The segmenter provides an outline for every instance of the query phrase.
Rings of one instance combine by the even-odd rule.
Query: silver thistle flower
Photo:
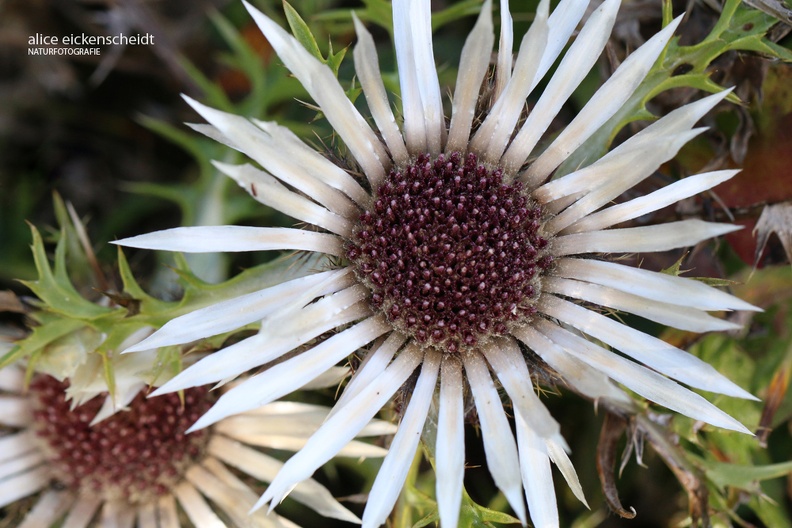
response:
[[[15,365],[0,370],[0,424],[4,434],[0,438],[0,507],[6,507],[26,497],[38,495],[31,509],[22,516],[19,528],[44,528],[57,525],[72,528],[138,526],[144,528],[194,526],[296,527],[294,523],[276,514],[249,513],[257,498],[254,489],[232,472],[231,467],[258,481],[270,482],[284,464],[260,448],[294,451],[302,447],[311,433],[325,421],[329,408],[295,402],[276,402],[222,421],[196,435],[185,435],[185,430],[218,399],[205,388],[190,388],[182,394],[146,399],[142,392],[129,401],[126,409],[96,423],[105,398],[97,397],[72,406],[67,398],[66,385],[47,375],[37,374],[27,392],[24,388],[25,371]],[[326,488],[312,479],[299,484],[293,496],[297,501],[323,515],[354,523],[360,520],[335,500]],[[357,440],[343,447],[343,457],[382,457],[386,450]],[[372,421],[358,436],[392,434],[395,427],[388,422]]]
[[[364,527],[384,523],[400,492],[434,397],[438,396],[435,450],[439,515],[443,526],[457,526],[464,469],[464,398],[473,395],[490,473],[523,523],[527,522],[526,501],[535,526],[559,526],[549,462],[554,461],[580,500],[583,496],[557,423],[533,391],[527,357],[541,358],[564,382],[589,398],[627,406],[633,401],[613,381],[665,407],[716,426],[748,433],[744,426],[683,385],[745,399],[753,397],[694,356],[601,314],[598,306],[623,311],[678,328],[699,332],[736,328],[707,311],[755,310],[751,305],[698,281],[639,269],[603,259],[602,254],[662,251],[689,246],[738,228],[692,219],[645,227],[611,227],[702,192],[733,176],[736,171],[716,171],[689,177],[643,197],[611,205],[611,201],[647,177],[701,131],[692,126],[727,94],[716,94],[673,111],[598,159],[568,174],[553,175],[560,164],[616,113],[646,76],[679,25],[678,18],[628,57],[564,130],[542,150],[537,147],[554,117],[597,60],[610,34],[620,1],[606,0],[588,18],[530,112],[524,103],[555,62],[586,11],[587,0],[563,0],[550,16],[548,0],[543,1],[515,59],[508,2],[501,2],[501,34],[494,74],[488,78],[494,34],[490,0],[486,1],[463,49],[448,123],[433,58],[429,0],[395,0],[392,11],[401,91],[401,123],[395,117],[381,77],[372,37],[356,18],[355,66],[376,131],[350,102],[332,72],[273,21],[247,4],[247,8],[287,68],[300,80],[352,155],[344,168],[326,159],[280,125],[227,114],[187,100],[209,123],[194,128],[244,153],[261,166],[215,164],[260,201],[316,229],[256,228],[227,226],[172,229],[122,240],[125,246],[186,252],[292,250],[312,253],[313,271],[304,268],[290,281],[177,318],[131,351],[188,342],[261,320],[260,333],[197,362],[156,392],[163,393],[227,379],[274,360],[329,332],[334,333],[228,391],[192,428],[196,431],[228,416],[266,404],[294,390],[363,348],[364,360],[326,422],[277,476],[257,505],[275,504],[344,445],[419,371],[396,436],[371,491],[363,518]],[[500,385],[514,407],[515,438],[498,394]]]

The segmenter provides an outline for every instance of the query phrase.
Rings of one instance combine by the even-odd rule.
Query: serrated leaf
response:
[[[158,309],[164,309],[169,303],[164,302],[154,298],[149,295],[140,287],[131,270],[128,262],[122,248],[119,245],[117,253],[117,263],[119,274],[123,287],[123,293],[127,294],[131,299],[141,303],[156,305]]]
[[[491,523],[508,524],[521,524],[520,520],[508,514],[487,508],[474,502],[463,489],[463,496],[459,522],[459,526],[463,526],[473,528],[491,528]],[[551,506],[556,508],[556,505]]]
[[[338,53],[333,53],[331,48],[326,62],[337,77],[341,65],[346,55],[348,48],[346,47],[337,52]]]
[[[742,5],[741,0],[727,0],[718,21],[708,36],[700,43],[689,46],[680,46],[678,38],[673,37],[659,60],[636,91],[616,114],[566,160],[555,172],[556,178],[593,162],[605,152],[619,131],[629,123],[646,117],[646,104],[651,98],[668,89],[678,87],[689,87],[711,92],[721,91],[721,87],[709,79],[707,72],[712,62],[727,51],[753,51],[777,58],[792,56],[791,52],[771,43],[764,38],[767,31],[777,22],[773,17]],[[675,75],[679,67],[692,67],[689,74]],[[733,94],[728,99],[733,102],[740,103]],[[664,20],[669,16],[665,7]]]
[[[13,348],[0,358],[0,369],[27,357],[41,350],[51,343],[75,331],[84,326],[84,323],[78,320],[70,319],[61,319],[50,322],[45,325],[34,328],[29,336],[20,342]]]
[[[37,295],[46,305],[46,309],[71,317],[87,319],[94,319],[111,313],[111,309],[99,306],[85,299],[76,291],[65,271],[65,241],[63,236],[59,242],[56,251],[56,274],[51,268],[44,248],[43,241],[37,229],[30,225],[33,239],[32,248],[36,269],[38,273],[38,281],[21,281]]]
[[[326,64],[327,62],[320,51],[316,40],[308,26],[293,7],[289,3],[284,1],[283,5],[286,17],[292,33],[301,45],[320,61]]]

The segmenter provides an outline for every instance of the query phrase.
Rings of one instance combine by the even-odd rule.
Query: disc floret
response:
[[[66,385],[49,376],[39,376],[30,386],[35,399],[34,421],[36,435],[49,459],[54,478],[61,485],[76,491],[99,494],[104,500],[122,500],[131,505],[146,503],[168,493],[183,477],[188,468],[204,456],[210,435],[206,430],[186,435],[185,431],[210,408],[216,399],[204,388],[194,388],[184,391],[183,402],[177,393],[147,399],[140,393],[130,404],[128,410],[120,411],[97,424],[91,424],[105,398],[97,397],[72,409],[66,398]]]
[[[548,240],[541,235],[543,211],[529,196],[520,181],[507,181],[502,169],[487,167],[472,153],[466,156],[456,153],[434,157],[420,155],[404,167],[394,168],[376,191],[372,206],[361,214],[356,231],[347,246],[347,254],[359,279],[371,290],[371,305],[384,315],[397,330],[411,336],[422,346],[431,346],[452,354],[470,348],[493,336],[506,334],[511,324],[529,319],[536,312],[535,305],[541,289],[540,277],[553,261],[547,252]]]

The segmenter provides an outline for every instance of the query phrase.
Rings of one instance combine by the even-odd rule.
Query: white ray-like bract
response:
[[[179,410],[189,415],[193,406],[207,407],[199,398],[215,399],[205,391],[185,391],[183,402],[175,395],[147,401],[139,394],[126,413],[119,413],[97,424],[89,422],[101,402],[100,398],[69,411],[61,382],[42,374],[34,379],[29,390],[23,390],[24,370],[13,365],[0,371],[2,378],[15,383],[3,383],[0,398],[16,397],[25,408],[26,422],[18,423],[16,413],[0,406],[0,424],[10,432],[0,439],[0,508],[38,493],[33,506],[18,525],[23,528],[47,528],[55,525],[71,528],[126,527],[155,528],[222,527],[229,518],[235,526],[255,528],[298,527],[278,514],[249,513],[258,498],[251,481],[268,482],[274,480],[284,464],[261,449],[298,451],[327,418],[329,408],[295,402],[282,402],[243,413],[208,430],[197,439],[183,433],[189,423]],[[336,500],[327,488],[311,478],[297,484],[291,497],[322,515],[358,524],[360,519]],[[384,457],[386,449],[353,439],[357,436],[390,435],[398,429],[392,423],[374,420],[363,422],[358,435],[352,435],[349,442],[340,446],[339,455],[357,458]],[[179,451],[178,462],[171,460],[172,450]],[[135,436],[122,432],[135,429]],[[177,508],[190,520],[186,523]],[[253,478],[243,481],[238,474]]]
[[[475,405],[490,474],[521,521],[545,528],[559,527],[551,467],[555,465],[579,500],[586,502],[559,426],[533,389],[538,380],[551,379],[602,405],[630,413],[642,412],[624,387],[663,406],[719,427],[747,433],[748,429],[681,384],[734,397],[754,398],[700,359],[603,314],[607,310],[622,311],[695,333],[733,329],[738,325],[713,313],[757,308],[702,282],[607,261],[611,253],[656,252],[693,246],[738,228],[691,218],[654,226],[634,221],[707,190],[735,175],[733,170],[693,175],[639,198],[627,194],[703,130],[695,124],[730,92],[723,91],[674,110],[596,159],[589,160],[569,174],[553,177],[558,166],[604,126],[633,97],[682,22],[679,16],[627,57],[564,130],[550,140],[546,131],[599,58],[610,35],[621,1],[604,0],[581,26],[588,0],[562,0],[554,10],[543,0],[527,34],[516,40],[507,1],[500,0],[500,36],[494,35],[493,0],[487,0],[462,48],[453,98],[446,105],[434,61],[430,0],[393,0],[393,33],[401,92],[397,98],[386,93],[373,36],[355,16],[354,66],[371,118],[371,125],[346,96],[334,73],[270,18],[245,4],[285,66],[303,84],[349,152],[346,169],[322,157],[280,125],[237,117],[188,101],[209,123],[195,129],[249,156],[257,165],[216,165],[262,203],[311,226],[307,229],[219,227],[170,230],[120,241],[126,246],[177,251],[298,250],[332,256],[312,272],[177,318],[143,343],[178,344],[260,321],[259,333],[220,350],[184,370],[155,395],[206,383],[226,383],[250,369],[266,366],[258,374],[230,388],[192,428],[193,432],[217,422],[235,424],[235,414],[254,415],[256,406],[267,405],[346,363],[358,367],[326,420],[305,443],[284,444],[300,450],[279,469],[255,507],[274,506],[364,429],[368,421],[400,391],[411,394],[387,459],[376,479],[363,518],[364,527],[382,525],[395,503],[422,430],[436,463],[438,512],[442,528],[454,528],[459,522],[465,463],[465,412]],[[514,411],[510,419],[501,401],[501,388]],[[258,429],[245,436],[252,443],[261,441]],[[548,88],[534,94],[543,79]]]

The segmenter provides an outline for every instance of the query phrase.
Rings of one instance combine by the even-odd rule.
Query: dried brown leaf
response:
[[[14,292],[10,291],[0,291],[0,312],[25,313],[25,309],[22,303]]]
[[[631,506],[629,512],[621,504],[615,482],[614,469],[616,458],[616,450],[621,436],[625,433],[627,426],[627,420],[617,415],[609,413],[605,416],[599,440],[597,452],[597,468],[601,484],[607,504],[612,511],[623,518],[631,519],[636,516],[636,511]]]
[[[755,256],[755,262],[758,262],[761,255],[764,250],[771,235],[775,233],[779,239],[785,251],[788,260],[792,263],[792,202],[783,202],[772,205],[767,205],[763,210],[754,229],[754,234],[757,238],[757,242]]]

